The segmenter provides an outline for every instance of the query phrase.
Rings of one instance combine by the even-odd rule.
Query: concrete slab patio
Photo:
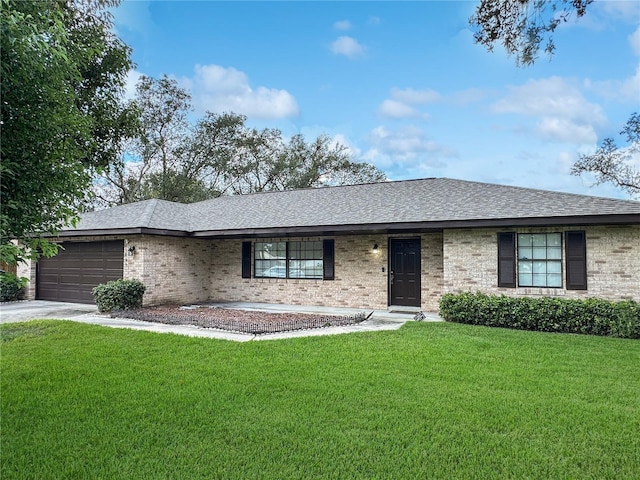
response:
[[[257,340],[271,340],[312,336],[331,335],[358,332],[393,330],[400,328],[403,324],[414,319],[414,313],[401,313],[376,310],[330,307],[271,304],[265,303],[233,302],[217,303],[213,305],[226,308],[271,312],[306,313],[325,315],[352,315],[362,312],[372,313],[369,319],[356,325],[310,329],[258,335],[235,333],[222,330],[185,325],[170,325],[123,318],[113,318],[104,314],[99,314],[95,305],[43,301],[35,300],[0,304],[0,324],[25,321],[45,318],[67,320],[116,328],[125,328],[162,333],[170,333],[195,337],[212,338],[243,342]],[[436,313],[424,312],[424,321],[443,321]]]

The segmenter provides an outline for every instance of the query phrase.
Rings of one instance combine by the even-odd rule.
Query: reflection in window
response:
[[[291,242],[255,242],[254,259],[255,278],[296,278],[323,279],[323,241],[293,241]]]
[[[541,234],[518,234],[517,250],[518,254],[518,285],[522,287],[562,287],[562,239],[560,233]]]

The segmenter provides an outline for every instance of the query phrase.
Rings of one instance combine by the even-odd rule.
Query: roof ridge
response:
[[[150,223],[154,213],[160,199],[150,199],[148,204],[145,208],[144,213],[141,217],[143,221],[142,222],[141,227],[148,227]]]
[[[615,198],[598,195],[584,194],[539,188],[527,187],[515,185],[507,185],[488,182],[484,182],[472,180],[454,179],[446,177],[440,179],[449,181],[456,182],[480,185],[488,185],[503,188],[507,188],[545,193],[547,194],[564,195],[583,198],[604,200],[636,204],[640,203],[640,200]]]

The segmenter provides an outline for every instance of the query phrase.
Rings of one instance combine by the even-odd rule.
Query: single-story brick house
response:
[[[145,304],[188,303],[203,301],[240,301],[436,311],[440,297],[447,292],[472,291],[519,296],[593,297],[640,300],[640,202],[562,193],[441,178],[427,179],[222,197],[188,205],[154,199],[84,214],[77,227],[60,232],[59,240],[65,248],[57,257],[22,267],[22,275],[30,277],[29,297],[50,300],[92,302],[90,287],[113,278],[139,279],[146,285]]]

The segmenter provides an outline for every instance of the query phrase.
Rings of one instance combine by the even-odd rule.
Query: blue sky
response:
[[[474,43],[468,20],[477,2],[384,1],[300,2],[143,1],[125,0],[114,12],[116,33],[132,48],[136,69],[129,74],[131,92],[140,73],[158,78],[166,73],[192,92],[195,119],[207,111],[231,111],[247,115],[249,126],[279,128],[285,136],[301,133],[310,141],[323,132],[349,148],[353,159],[373,163],[394,180],[431,177],[445,177],[622,198],[626,195],[608,184],[592,188],[592,178],[571,176],[569,170],[579,153],[592,153],[606,136],[622,141],[618,134],[633,111],[640,111],[640,2],[596,0],[582,19],[564,24],[555,32],[556,53],[551,61],[543,53],[534,66],[520,69],[498,46],[492,54]]]

